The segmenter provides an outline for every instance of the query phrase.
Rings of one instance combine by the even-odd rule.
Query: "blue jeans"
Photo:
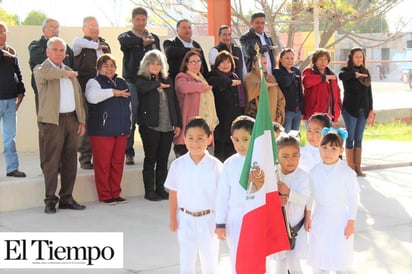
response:
[[[286,111],[284,124],[285,132],[287,133],[291,130],[295,130],[299,131],[300,127],[301,118],[302,114],[300,110],[296,112],[292,111]]]
[[[345,147],[349,149],[356,147],[361,148],[362,146],[362,140],[364,131],[366,124],[366,119],[363,108],[359,112],[359,117],[355,117],[350,114],[344,109],[343,108],[342,114],[346,129],[348,133],[348,138],[347,138]]]
[[[19,165],[18,158],[15,141],[16,133],[16,98],[11,99],[0,99],[0,121],[2,121],[2,132],[3,146],[4,150],[3,153],[5,158],[6,166],[7,173],[17,170]]]
[[[138,98],[137,89],[135,83],[130,82],[126,81],[128,88],[131,95],[132,117],[132,128],[129,137],[128,136],[125,154],[128,156],[135,156],[134,145],[134,137],[136,126],[137,119],[138,103]]]

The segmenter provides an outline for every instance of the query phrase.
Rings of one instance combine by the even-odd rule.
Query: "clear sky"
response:
[[[94,16],[98,19],[100,26],[108,26],[113,25],[122,26],[126,26],[128,20],[131,16],[131,11],[135,6],[128,0],[42,0],[0,0],[2,6],[6,11],[17,14],[22,21],[30,11],[35,10],[43,11],[47,16],[57,18],[62,26],[81,26],[83,18],[87,16]],[[409,21],[409,25],[405,32],[412,32],[412,11],[411,0],[405,0],[387,15],[388,20],[392,31],[394,31],[394,23],[401,17]]]
[[[100,26],[112,26],[111,21],[113,21],[116,26],[124,26],[127,24],[127,20],[131,17],[131,11],[134,7],[129,0],[2,0],[0,4],[7,12],[17,14],[23,22],[27,15],[31,10],[36,10],[44,12],[47,16],[57,19],[62,26],[81,26],[83,18],[87,16],[94,16],[98,19]]]

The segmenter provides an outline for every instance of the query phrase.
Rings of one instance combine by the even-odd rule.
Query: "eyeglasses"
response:
[[[188,63],[193,65],[202,64],[202,61],[200,60],[192,60],[194,61],[189,61]]]

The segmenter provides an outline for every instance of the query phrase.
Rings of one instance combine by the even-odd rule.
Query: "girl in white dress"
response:
[[[298,166],[300,155],[298,139],[283,133],[277,138],[278,153],[278,157],[280,168],[280,182],[278,182],[278,188],[281,200],[281,205],[285,207],[289,223],[293,227],[298,229],[295,246],[292,250],[276,253],[273,257],[276,261],[276,273],[281,274],[289,273],[292,274],[301,274],[303,271],[300,263],[300,259],[305,259],[307,254],[307,233],[303,227],[302,222],[304,218],[305,207],[309,199],[310,193],[308,174],[300,168]],[[300,228],[297,226],[300,222]]]
[[[237,248],[243,215],[241,208],[244,198],[247,194],[245,189],[240,184],[240,178],[245,159],[251,138],[251,135],[254,123],[254,119],[248,116],[243,115],[238,117],[232,122],[231,131],[231,140],[237,153],[228,158],[224,163],[219,179],[216,202],[216,234],[220,240],[227,240],[232,270],[232,273],[236,273],[235,269]]]
[[[308,203],[305,222],[305,228],[309,232],[308,264],[312,266],[315,273],[329,273],[329,271],[337,271],[338,274],[347,273],[347,270],[353,259],[353,244],[359,189],[356,173],[343,161],[338,157],[344,152],[343,143],[348,133],[343,129],[324,128],[322,131],[323,135],[320,145],[320,154],[323,162],[313,167],[309,174],[311,197]]]
[[[319,152],[319,147],[322,136],[322,130],[325,126],[329,128],[333,126],[330,118],[326,114],[318,113],[312,115],[309,119],[307,123],[306,133],[306,137],[308,142],[308,144],[301,149],[301,155],[299,165],[300,168],[307,172],[309,172],[311,168],[322,161]]]

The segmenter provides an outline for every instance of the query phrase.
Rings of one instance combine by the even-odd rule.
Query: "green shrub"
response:
[[[408,121],[404,122],[404,121],[397,120],[392,122],[382,123],[376,123],[373,125],[367,125],[365,129],[364,136],[363,140],[380,140],[403,141],[407,141],[412,142],[412,122]],[[307,145],[306,133],[306,129],[302,123],[300,130],[300,142],[301,146]]]

